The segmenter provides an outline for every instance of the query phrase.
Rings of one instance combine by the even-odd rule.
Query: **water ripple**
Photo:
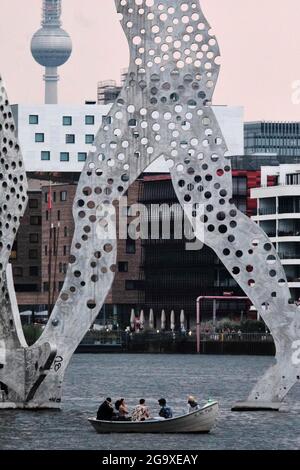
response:
[[[229,410],[234,402],[245,398],[257,379],[274,360],[268,357],[226,356],[160,355],[75,355],[66,378],[63,408],[61,412],[38,412],[4,411],[0,412],[0,449],[29,449],[44,450],[49,449],[140,450],[165,450],[240,449],[300,449],[300,387],[295,387],[288,399],[281,413],[233,413]],[[196,395],[202,402],[209,398],[219,399],[221,408],[220,415],[216,427],[210,435],[121,435],[97,435],[87,421],[87,417],[95,415],[99,402],[107,396],[112,396],[113,400],[124,395],[130,407],[134,407],[140,398],[145,397],[153,414],[157,414],[157,399],[163,396],[167,397],[176,414],[186,409],[186,397],[190,394]]]

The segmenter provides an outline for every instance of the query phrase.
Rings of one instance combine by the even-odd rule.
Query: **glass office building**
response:
[[[245,154],[248,155],[262,153],[272,153],[282,157],[300,156],[300,122],[249,122],[244,124]]]

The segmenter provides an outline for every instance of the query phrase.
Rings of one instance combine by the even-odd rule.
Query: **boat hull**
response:
[[[168,433],[172,434],[181,433],[209,433],[214,426],[219,410],[219,406],[217,402],[213,402],[213,403],[206,405],[199,410],[189,414],[166,420],[147,420],[142,422],[120,421],[100,421],[94,418],[90,418],[89,421],[98,434],[118,433]]]

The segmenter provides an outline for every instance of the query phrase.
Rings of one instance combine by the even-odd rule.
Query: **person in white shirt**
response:
[[[148,408],[145,403],[145,399],[141,399],[139,403],[134,409],[131,417],[132,421],[145,421],[145,420],[150,418],[150,413]]]
[[[188,398],[188,413],[191,413],[196,411],[200,409],[200,405],[197,402],[195,398],[196,397],[190,396]]]

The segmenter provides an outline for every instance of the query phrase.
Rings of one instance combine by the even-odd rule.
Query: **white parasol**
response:
[[[173,309],[171,312],[170,318],[170,322],[171,330],[173,333],[175,329],[175,313]]]
[[[149,318],[149,327],[150,329],[154,329],[154,314],[153,309],[150,309]]]
[[[165,330],[166,326],[166,317],[165,310],[162,310],[161,317],[161,330]]]

